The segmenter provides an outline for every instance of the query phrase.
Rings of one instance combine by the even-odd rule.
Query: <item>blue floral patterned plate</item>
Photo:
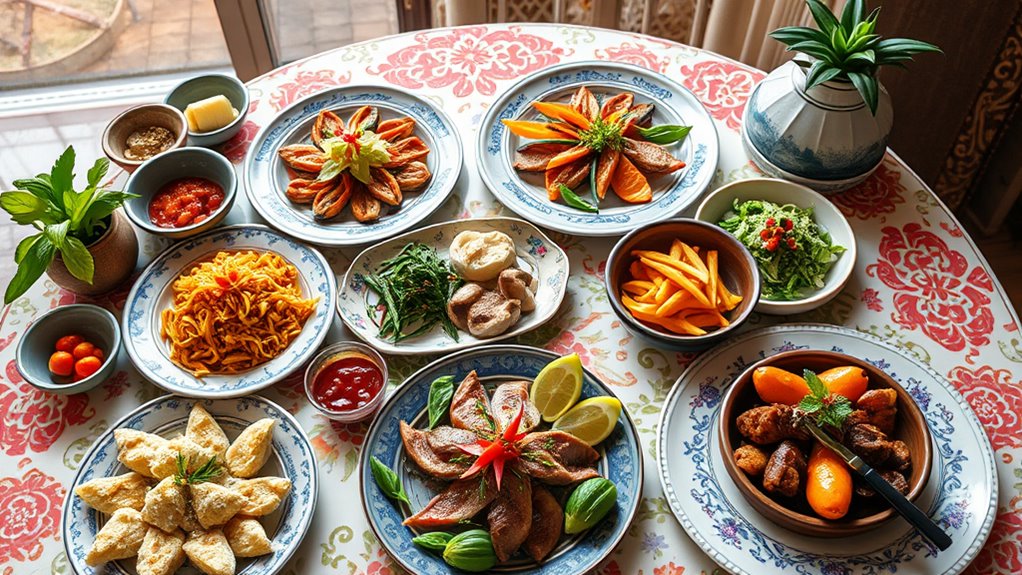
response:
[[[594,61],[565,64],[544,69],[527,77],[504,93],[489,109],[479,128],[477,147],[477,165],[484,182],[502,204],[534,224],[566,233],[584,236],[620,236],[642,225],[672,217],[694,202],[705,191],[715,174],[719,152],[718,136],[710,115],[694,94],[673,80],[656,72],[628,64]],[[533,141],[511,134],[501,119],[536,120],[541,116],[529,104],[534,101],[567,102],[575,90],[585,85],[602,101],[605,97],[627,91],[635,94],[635,103],[654,103],[653,125],[675,124],[693,126],[689,136],[681,143],[667,146],[672,155],[686,163],[686,167],[676,172],[649,178],[654,200],[644,204],[627,204],[610,192],[600,203],[598,213],[588,213],[548,199],[543,174],[519,172],[513,168],[515,150],[523,144]],[[587,187],[577,189],[586,200],[593,200]]]
[[[565,296],[569,271],[568,258],[562,249],[535,226],[514,218],[472,218],[441,223],[417,229],[367,249],[354,259],[345,276],[338,293],[338,312],[346,326],[358,337],[384,354],[411,355],[446,353],[517,336],[540,326],[554,316]],[[396,343],[378,337],[378,327],[367,314],[367,303],[375,304],[379,298],[365,286],[364,277],[378,268],[383,261],[394,256],[408,243],[418,242],[433,246],[443,259],[447,257],[450,243],[457,234],[466,230],[485,232],[498,231],[507,234],[515,243],[518,258],[516,265],[539,280],[539,288],[536,294],[536,309],[522,315],[519,321],[506,332],[495,338],[480,340],[461,330],[457,341],[447,335],[438,324],[430,332]]]
[[[336,294],[336,278],[326,259],[315,249],[286,237],[263,226],[247,224],[215,229],[173,245],[156,258],[143,272],[132,288],[126,301],[122,322],[123,344],[132,362],[144,377],[169,392],[191,397],[214,398],[238,397],[268,387],[301,367],[316,351],[325,338],[333,319]],[[171,283],[198,262],[214,257],[218,251],[248,250],[275,252],[297,268],[304,296],[320,298],[312,315],[306,322],[301,332],[280,355],[248,371],[230,375],[211,374],[199,379],[170,360],[168,344],[160,336],[161,312],[172,305]]]
[[[997,482],[993,453],[986,435],[975,414],[951,384],[909,354],[870,335],[845,328],[826,325],[789,325],[760,329],[733,338],[691,363],[665,401],[657,438],[657,460],[660,479],[673,512],[689,535],[709,556],[733,574],[779,573],[841,575],[875,575],[896,573],[959,574],[978,553],[989,534],[996,510]],[[941,553],[899,517],[863,535],[833,539],[812,538],[780,528],[757,513],[745,500],[723,468],[715,422],[725,388],[750,365],[767,356],[792,349],[817,349],[837,351],[866,359],[898,380],[910,393],[925,413],[935,444],[931,477],[916,503],[951,535],[955,543]]]
[[[422,508],[437,492],[436,481],[427,479],[405,455],[399,431],[399,421],[404,420],[414,427],[424,427],[428,421],[427,400],[431,382],[439,376],[452,375],[458,383],[474,369],[488,389],[509,380],[532,380],[546,364],[559,357],[552,352],[519,345],[493,345],[458,352],[431,363],[410,376],[387,400],[368,431],[360,459],[359,469],[362,504],[374,533],[391,556],[410,573],[441,573],[454,572],[439,555],[413,544],[411,540],[417,534],[401,524],[404,519]],[[520,553],[495,569],[505,573],[568,574],[586,573],[610,554],[624,536],[636,513],[640,502],[643,477],[643,459],[637,431],[627,411],[622,411],[617,427],[597,448],[601,455],[597,468],[602,475],[615,483],[618,493],[617,505],[607,517],[590,530],[574,536],[565,536],[541,565]],[[396,504],[385,497],[373,479],[368,461],[374,455],[398,474],[411,502],[411,507]],[[609,388],[586,369],[581,398],[614,394]]]
[[[287,235],[320,245],[337,246],[364,245],[380,241],[413,227],[437,210],[450,195],[459,176],[463,161],[463,150],[458,130],[444,112],[427,99],[395,87],[383,86],[343,86],[325,90],[296,102],[263,127],[253,141],[246,158],[243,177],[245,189],[251,204],[266,221]],[[289,179],[286,169],[277,152],[283,146],[301,143],[311,143],[311,129],[319,112],[325,109],[332,111],[346,121],[353,112],[363,105],[376,106],[380,111],[381,121],[409,115],[417,122],[414,135],[419,137],[431,150],[425,161],[433,176],[423,189],[407,193],[398,209],[383,205],[383,216],[375,222],[361,223],[355,220],[348,208],[333,219],[322,222],[314,219],[310,206],[292,203],[285,194]]]
[[[293,416],[280,406],[260,396],[223,400],[198,400],[169,395],[153,400],[139,407],[115,423],[100,436],[78,464],[78,471],[68,488],[62,511],[62,531],[66,554],[73,571],[81,575],[134,575],[135,558],[108,563],[105,567],[93,568],[85,564],[85,557],[107,516],[86,505],[74,492],[75,487],[93,479],[126,473],[128,469],[118,461],[114,430],[122,428],[141,430],[169,438],[184,433],[192,406],[199,403],[210,412],[232,441],[247,425],[268,416],[277,422],[273,433],[272,454],[258,475],[284,477],[292,481],[292,487],[287,497],[273,513],[261,518],[266,533],[273,543],[273,553],[250,559],[238,559],[237,573],[247,575],[272,575],[279,572],[300,545],[311,524],[318,496],[317,460],[307,435]],[[189,566],[177,571],[178,575],[201,575],[200,571]]]

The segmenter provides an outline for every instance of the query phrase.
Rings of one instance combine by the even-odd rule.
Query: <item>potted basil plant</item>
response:
[[[50,172],[13,182],[16,189],[0,193],[0,207],[7,212],[16,223],[33,227],[38,231],[20,242],[15,249],[16,274],[7,287],[4,296],[5,305],[10,303],[25,293],[45,271],[52,280],[60,286],[83,295],[94,295],[111,290],[126,279],[134,270],[138,253],[138,242],[130,223],[119,209],[125,201],[139,196],[109,189],[100,184],[110,166],[107,158],[98,159],[87,174],[87,186],[79,191],[73,190],[75,151],[70,145],[55,162]]]
[[[744,112],[742,132],[744,148],[756,164],[768,174],[801,183],[824,193],[847,189],[868,177],[883,160],[893,121],[893,112],[889,95],[876,77],[878,70],[886,65],[903,66],[917,53],[941,51],[938,47],[922,41],[900,38],[883,38],[875,32],[879,7],[867,15],[865,0],[846,0],[840,19],[820,0],[805,0],[818,27],[782,27],[769,34],[799,55],[769,74],[754,90]]]

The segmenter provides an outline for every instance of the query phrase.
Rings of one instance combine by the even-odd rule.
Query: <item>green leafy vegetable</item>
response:
[[[588,212],[594,213],[598,213],[598,208],[589,203],[576,194],[570,188],[563,184],[560,184],[560,192],[565,202],[568,206]]]
[[[691,126],[671,125],[660,125],[647,128],[638,127],[638,131],[643,138],[650,142],[661,145],[668,145],[684,140],[690,132],[692,128]]]
[[[445,259],[441,258],[433,248],[420,243],[409,243],[397,255],[383,262],[377,270],[364,278],[366,285],[379,296],[379,303],[375,305],[366,304],[368,316],[378,325],[380,336],[396,342],[428,332],[438,323],[453,340],[458,341],[457,328],[447,315],[446,306],[452,295],[463,283]],[[382,312],[382,316],[377,319],[378,312]]]
[[[440,531],[425,533],[413,538],[412,542],[427,549],[434,551],[443,552],[454,535],[450,533]]]
[[[353,134],[345,134],[322,141],[322,146],[328,157],[318,176],[318,180],[328,180],[338,175],[346,169],[350,170],[351,175],[363,183],[367,184],[371,182],[370,166],[379,166],[389,161],[391,157],[387,149],[387,142],[383,140],[375,133],[371,131],[366,131],[357,136]]]
[[[410,502],[402,486],[399,478],[393,471],[374,456],[370,457],[371,472],[377,485],[388,498],[410,505]]]
[[[210,481],[222,475],[223,469],[215,457],[208,459],[205,463],[189,473],[188,470],[194,460],[190,458],[186,459],[184,455],[179,452],[176,458],[177,470],[174,476],[174,482],[179,485],[194,485]]]
[[[826,274],[845,248],[832,243],[830,236],[815,223],[812,208],[803,209],[790,204],[781,206],[766,201],[754,200],[743,202],[735,200],[733,212],[717,224],[732,234],[749,249],[757,263],[760,272],[763,298],[770,300],[795,300],[803,298],[807,292],[823,288]]]
[[[448,411],[454,392],[454,377],[449,375],[437,378],[431,383],[428,400],[429,429],[434,429]]]
[[[819,426],[830,426],[840,430],[844,423],[853,410],[852,404],[848,398],[835,394],[831,394],[825,385],[813,371],[804,370],[803,377],[810,389],[810,394],[803,398],[799,404],[798,409],[812,418]]]

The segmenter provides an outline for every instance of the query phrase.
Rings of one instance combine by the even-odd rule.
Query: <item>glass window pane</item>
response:
[[[396,33],[398,28],[395,0],[261,0],[260,4],[265,24],[269,29],[272,49],[277,62],[283,64],[350,43]]]

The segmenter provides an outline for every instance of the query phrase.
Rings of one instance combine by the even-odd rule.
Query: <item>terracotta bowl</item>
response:
[[[682,351],[698,351],[709,347],[729,337],[747,320],[759,298],[760,282],[758,269],[749,251],[731,235],[714,225],[687,218],[680,218],[651,224],[636,229],[619,240],[608,257],[605,273],[605,287],[613,309],[628,330],[657,346]],[[636,320],[620,301],[621,285],[628,280],[628,269],[634,258],[629,254],[635,249],[667,251],[675,238],[693,246],[699,246],[703,249],[718,251],[718,269],[725,286],[732,292],[743,297],[742,302],[733,310],[724,314],[731,324],[699,336],[676,334],[659,327]]]
[[[913,501],[922,493],[929,477],[932,461],[931,434],[922,411],[904,388],[888,375],[867,362],[851,356],[835,352],[814,350],[795,350],[771,356],[750,367],[736,379],[723,399],[718,418],[719,445],[726,470],[750,505],[766,518],[787,529],[806,535],[831,538],[851,536],[868,531],[890,520],[898,514],[878,496],[868,500],[855,496],[847,516],[838,520],[826,520],[815,515],[802,494],[794,498],[773,497],[762,488],[760,483],[749,478],[734,462],[733,453],[743,440],[735,421],[741,413],[764,402],[759,399],[752,381],[752,373],[758,367],[773,366],[797,373],[807,368],[817,373],[836,367],[851,365],[863,368],[869,376],[869,389],[891,388],[897,392],[897,416],[895,432],[890,437],[906,442],[912,457],[911,473],[907,478],[909,485],[908,500]]]
[[[164,127],[174,135],[175,141],[165,152],[184,146],[188,136],[186,120],[182,112],[171,106],[164,104],[145,104],[128,109],[113,119],[104,130],[101,143],[105,155],[112,161],[130,173],[139,167],[144,162],[140,160],[130,160],[124,156],[128,136],[137,130],[151,126]]]

